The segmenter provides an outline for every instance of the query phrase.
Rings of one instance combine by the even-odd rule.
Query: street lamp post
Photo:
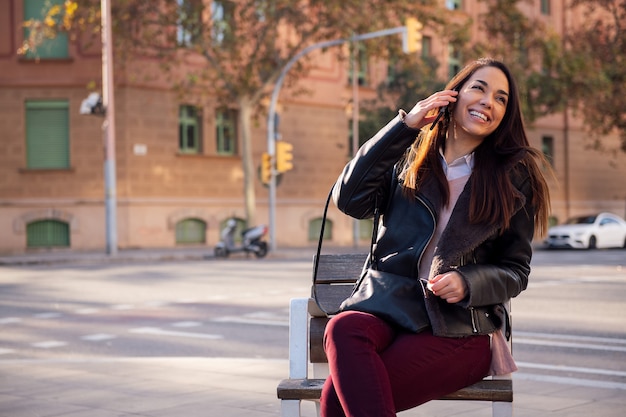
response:
[[[103,125],[103,133],[105,157],[104,163],[105,191],[106,233],[106,252],[110,255],[116,255],[118,250],[117,233],[116,192],[115,117],[113,71],[111,9],[110,0],[101,0],[102,45],[102,70],[103,106],[105,110],[105,119]]]
[[[353,42],[352,61],[352,107],[352,124],[351,157],[355,156],[358,149],[359,141],[359,88],[358,79],[359,77],[358,42]],[[354,248],[358,248],[359,234],[359,219],[353,219],[353,244]]]
[[[272,166],[269,185],[269,231],[270,249],[273,251],[277,249],[275,230],[276,188],[276,177],[275,160],[276,156],[275,135],[275,115],[278,96],[286,75],[289,70],[300,58],[314,50],[339,45],[348,42],[354,42],[402,33],[406,33],[406,26],[400,26],[398,27],[382,30],[360,35],[356,35],[349,38],[320,42],[309,46],[291,58],[283,68],[274,86],[271,98],[267,121],[267,145],[268,153],[272,160]]]

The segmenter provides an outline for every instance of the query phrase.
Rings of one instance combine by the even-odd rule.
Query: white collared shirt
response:
[[[450,181],[461,177],[470,175],[473,169],[474,165],[474,152],[460,157],[455,160],[449,164],[447,163],[441,148],[439,151],[441,158],[443,170],[445,175],[448,181]]]

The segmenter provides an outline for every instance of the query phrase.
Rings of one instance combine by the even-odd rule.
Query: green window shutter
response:
[[[201,124],[201,113],[195,106],[187,105],[182,105],[179,109],[179,151],[183,153],[192,153],[196,154],[201,152],[200,142],[201,134],[200,130]]]
[[[181,244],[206,243],[206,223],[199,219],[186,219],[179,221],[176,225],[176,244]]]
[[[62,169],[69,168],[69,105],[67,100],[43,100],[39,101],[26,101],[26,133],[27,167],[31,169]]]
[[[312,220],[309,222],[308,235],[308,241],[315,241],[319,240],[320,233],[323,220],[321,217]],[[332,240],[332,235],[333,223],[331,219],[326,219],[326,223],[324,229],[323,240]]]
[[[65,222],[54,220],[43,220],[30,223],[27,226],[27,248],[48,247],[70,247],[70,233],[69,224]]]
[[[36,53],[29,52],[27,55],[28,58],[38,58],[42,59],[59,58],[66,58],[69,56],[68,45],[68,35],[65,33],[58,33],[54,39],[46,39],[37,49]],[[31,19],[41,20],[45,17],[45,13],[52,5],[63,5],[64,0],[24,0],[24,20],[27,21]],[[24,37],[27,38],[30,32],[30,28],[24,28]]]
[[[236,128],[237,124],[237,113],[235,110],[221,109],[216,112],[216,129],[217,151],[218,155],[234,155],[236,152],[237,130]]]
[[[373,219],[365,219],[363,220],[359,220],[358,226],[359,228],[359,239],[371,239],[372,234],[373,230]]]

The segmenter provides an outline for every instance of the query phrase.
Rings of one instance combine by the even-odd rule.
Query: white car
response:
[[[592,249],[599,248],[626,248],[626,221],[614,214],[605,212],[595,215],[576,217],[569,220],[564,224],[549,228],[548,233],[548,237],[545,241],[548,247],[554,248],[559,247],[582,248]]]

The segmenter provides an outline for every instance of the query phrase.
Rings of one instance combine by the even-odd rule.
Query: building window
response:
[[[446,8],[450,10],[460,10],[462,6],[462,0],[446,0]]]
[[[543,154],[552,166],[554,166],[554,138],[551,136],[543,136],[542,139],[541,145]]]
[[[216,45],[221,45],[232,37],[233,29],[233,21],[232,17],[234,13],[234,4],[229,1],[211,1],[211,15],[212,29],[211,33],[213,41]]]
[[[25,103],[26,135],[26,166],[30,169],[69,169],[69,104],[67,100],[29,100]]]
[[[559,224],[558,219],[558,217],[552,215],[548,217],[548,227],[552,227],[557,225]]]
[[[237,124],[237,113],[235,110],[227,109],[222,109],[217,111],[216,116],[216,129],[217,153],[221,155],[232,155],[236,154],[237,132],[236,128]]]
[[[202,33],[202,19],[203,5],[201,0],[177,0],[177,11],[178,15],[177,24],[177,43],[179,46],[188,47],[198,44],[201,39]]]
[[[28,51],[25,57],[33,59],[57,59],[69,57],[68,44],[68,37],[67,33],[57,33],[53,39],[44,39],[41,44],[37,47],[36,51]],[[46,16],[48,10],[53,6],[57,5],[62,6],[65,0],[24,0],[24,22],[32,19],[42,21]],[[31,29],[24,27],[24,38],[27,39],[31,36]]]
[[[177,223],[175,228],[176,240],[176,244],[202,244],[206,243],[206,222],[200,219],[189,218],[182,220]]]
[[[30,248],[57,247],[70,247],[70,229],[68,223],[56,220],[41,220],[27,224],[26,228],[27,236],[27,247]]]
[[[421,56],[424,58],[430,57],[432,53],[432,38],[429,36],[423,36],[422,39],[422,47]]]
[[[313,219],[309,222],[308,233],[308,241],[318,241],[320,236],[321,228],[323,221],[322,216],[317,218]],[[333,223],[331,219],[326,219],[326,223],[324,229],[323,240],[332,240],[332,235]]]
[[[359,229],[359,239],[363,240],[367,240],[371,239],[373,231],[373,219],[366,219],[362,220],[359,220],[358,225]]]
[[[256,0],[255,3],[257,19],[261,22],[265,22],[266,20],[267,10],[270,10],[271,7],[274,7],[273,4],[270,4],[269,0]]]
[[[448,73],[450,79],[454,77],[461,69],[461,56],[460,52],[455,49],[451,44],[449,48],[448,64],[449,74]]]
[[[182,105],[179,109],[179,152],[184,153],[197,154],[201,152],[201,123],[202,119],[201,112],[197,107],[190,105]]]
[[[544,15],[550,15],[551,13],[550,0],[541,0],[540,3],[541,13]]]

